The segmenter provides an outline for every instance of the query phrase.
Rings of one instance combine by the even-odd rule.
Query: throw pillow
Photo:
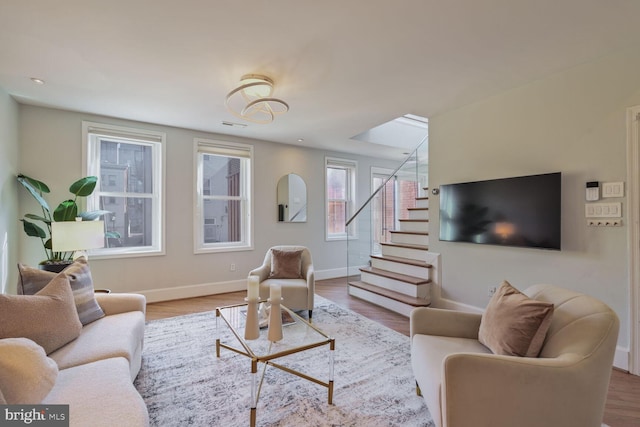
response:
[[[93,282],[88,262],[85,257],[80,257],[62,272],[68,276],[70,285],[72,290],[76,307],[81,323],[85,325],[105,316],[105,314],[95,299]],[[26,266],[22,264],[18,264],[20,279],[18,285],[19,293],[26,295],[33,295],[47,285],[58,274]]]
[[[550,325],[554,309],[553,304],[539,301],[528,297],[513,287],[505,280],[491,299],[482,317],[479,332],[479,341],[491,350],[494,354],[527,357],[537,357],[540,352]]]
[[[60,273],[40,291],[34,295],[0,295],[0,338],[16,338],[23,337],[31,339],[44,348],[47,355],[78,337],[82,328],[75,306],[73,296],[68,278],[64,273]]]
[[[271,272],[269,278],[286,279],[293,279],[302,278],[301,270],[302,262],[302,254],[303,250],[285,251],[286,250],[271,249]]]
[[[24,338],[10,338],[0,340],[0,402],[4,398],[7,404],[38,404],[48,395],[55,383],[58,373],[58,367],[54,360],[46,356],[44,349],[31,340]]]

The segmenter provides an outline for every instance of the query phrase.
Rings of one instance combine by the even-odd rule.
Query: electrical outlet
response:
[[[488,289],[488,296],[491,297],[494,295],[497,289],[497,287],[495,286],[489,286]]]
[[[236,264],[232,263],[230,265],[230,271],[232,271],[232,272],[236,271]]]

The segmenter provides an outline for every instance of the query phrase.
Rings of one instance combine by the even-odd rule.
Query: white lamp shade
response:
[[[64,221],[60,222],[52,222],[52,248],[54,252],[62,252],[81,251],[89,249],[100,248],[104,247],[104,238],[105,234],[103,221]]]

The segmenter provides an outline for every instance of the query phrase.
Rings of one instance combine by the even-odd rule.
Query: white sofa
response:
[[[411,313],[410,326],[412,367],[417,384],[437,427],[600,427],[602,420],[620,322],[615,313],[608,306],[592,297],[549,285],[534,285],[522,292],[534,300],[553,304],[554,308],[549,327],[538,357],[524,357],[495,354],[479,341],[482,315],[455,311],[429,308],[417,308]]]
[[[57,375],[50,377],[54,379],[53,386],[41,402],[29,402],[33,404],[69,404],[70,426],[112,427],[147,426],[149,422],[148,411],[142,398],[132,383],[140,369],[144,334],[146,301],[144,296],[135,294],[97,293],[95,297],[105,316],[82,327],[80,334],[77,338],[46,356],[41,352],[45,362],[57,367]],[[6,338],[5,342],[15,346],[35,346],[42,349],[30,340]],[[3,388],[0,380],[0,403],[3,403],[3,393],[7,396],[11,392]],[[19,354],[21,349],[15,349],[14,353]],[[5,346],[3,351],[12,351]]]

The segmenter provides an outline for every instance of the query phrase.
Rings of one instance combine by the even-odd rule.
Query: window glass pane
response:
[[[346,203],[344,202],[330,201],[328,208],[328,234],[342,234],[346,233],[345,223],[346,221]]]
[[[116,232],[120,234],[120,238],[107,238],[107,247],[131,247],[148,246],[152,245],[152,200],[148,198],[124,197],[100,197],[100,209],[106,210],[110,212],[103,217],[105,224],[106,231]]]
[[[242,238],[241,227],[241,220],[242,216],[241,207],[241,202],[238,200],[205,200],[203,204],[204,216],[203,226],[204,228],[204,243],[216,243],[241,242]]]
[[[202,172],[203,181],[202,183],[203,195],[226,196],[240,196],[240,163],[242,159],[215,155],[204,154],[202,158]]]
[[[329,199],[346,199],[347,179],[347,170],[343,169],[327,168],[327,194]]]
[[[152,184],[152,175],[153,171],[152,156],[152,147],[147,145],[120,142],[107,139],[101,139],[100,148],[100,191],[115,192],[151,193],[153,189]]]

